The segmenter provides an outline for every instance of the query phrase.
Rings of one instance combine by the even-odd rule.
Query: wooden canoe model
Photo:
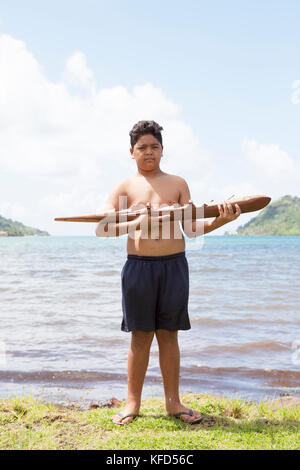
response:
[[[189,205],[182,206],[178,205],[172,206],[165,206],[157,208],[150,208],[150,205],[141,209],[135,209],[131,208],[118,211],[109,211],[99,214],[55,218],[54,221],[83,222],[92,222],[97,223],[103,219],[108,223],[129,220],[127,221],[133,220],[139,215],[151,210],[151,215],[161,215],[170,213],[171,218],[170,221],[181,217],[187,219],[199,219],[216,217],[220,216],[218,206],[219,205],[212,202],[197,207],[190,201]],[[232,204],[233,212],[236,212],[235,204],[238,204],[242,213],[258,211],[268,205],[272,198],[262,195],[256,195],[242,198],[231,198],[226,201]]]

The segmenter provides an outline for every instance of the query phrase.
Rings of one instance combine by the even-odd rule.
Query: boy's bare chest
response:
[[[160,206],[158,205],[166,204],[179,203],[180,192],[176,184],[172,180],[164,179],[165,180],[160,180],[149,183],[149,182],[145,180],[133,182],[128,189],[127,194],[127,206],[129,207],[133,205],[140,204],[146,205],[148,201],[153,205]]]

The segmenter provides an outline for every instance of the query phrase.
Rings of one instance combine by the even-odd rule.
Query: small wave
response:
[[[239,367],[233,368],[212,368],[204,366],[198,366],[194,365],[190,367],[181,367],[182,374],[206,376],[214,376],[219,379],[221,378],[236,379],[248,378],[253,379],[258,379],[266,383],[270,386],[291,387],[300,387],[300,371],[290,370],[266,369],[255,369]]]
[[[288,309],[295,310],[296,308],[296,306],[292,304],[293,305],[290,305],[286,303],[282,304],[265,304],[263,307],[264,310],[284,310],[284,311]]]
[[[222,270],[222,268],[221,267],[215,268],[211,267],[211,268],[204,267],[202,268],[193,269],[191,268],[189,269],[190,273],[195,273],[200,274],[198,273],[214,272],[218,272]],[[232,271],[231,269],[230,271]]]
[[[204,352],[221,354],[225,352],[241,353],[244,354],[259,350],[262,351],[281,351],[288,350],[291,348],[284,344],[269,340],[265,340],[267,341],[263,341],[244,343],[240,344],[220,345],[214,345],[208,346],[202,351]]]
[[[120,274],[121,272],[122,271],[114,270],[108,270],[104,271],[97,271],[93,273],[97,276],[115,276]]]
[[[91,371],[77,370],[53,371],[45,370],[39,370],[30,372],[16,371],[0,371],[0,382],[27,383],[33,383],[57,385],[86,385],[98,382],[127,382],[127,375],[125,374]],[[160,382],[162,378],[153,376],[147,375],[147,381]]]
[[[216,326],[218,327],[227,325],[227,323],[225,320],[221,320],[208,317],[204,317],[202,318],[197,318],[191,319],[191,323],[195,323],[208,326]]]
[[[64,303],[68,304],[68,301],[70,301],[74,302],[78,300],[81,301],[91,300],[100,298],[100,294],[99,294],[96,292],[87,292],[81,291],[81,292],[70,295],[64,297]]]
[[[102,344],[100,345],[106,344],[110,345],[123,344],[125,343],[125,341],[119,338],[107,338],[99,337],[99,338],[88,336],[84,336],[79,338],[75,341],[83,342],[91,344]]]
[[[247,318],[222,319],[217,319],[209,317],[198,317],[190,320],[191,322],[203,325],[210,326],[214,326],[219,327],[235,325],[243,323],[244,324],[264,324],[268,325],[275,324],[289,324],[291,325],[298,324],[298,322],[286,321],[287,320],[278,319],[271,321],[267,319],[260,319],[251,317]]]
[[[51,371],[39,370],[31,372],[13,371],[0,371],[0,381],[4,382],[11,381],[9,382],[39,383],[43,382],[59,384],[60,383],[88,383],[100,381],[123,380],[126,374],[106,373],[87,371],[79,371],[75,370],[71,371]]]
[[[220,254],[222,253],[202,253],[201,256],[214,257],[233,257],[233,254],[231,253],[226,254],[224,253]]]
[[[223,307],[228,309],[248,312],[269,311],[278,311],[279,314],[281,310],[285,312],[287,310],[292,311],[296,311],[296,307],[295,303],[293,304],[287,304],[289,303],[281,304],[270,304],[265,301],[264,302],[258,303],[253,303],[237,305],[233,304],[227,304],[223,303]],[[246,295],[250,293],[250,291],[246,291]],[[240,289],[238,293],[241,293]],[[202,291],[201,294],[202,296]]]

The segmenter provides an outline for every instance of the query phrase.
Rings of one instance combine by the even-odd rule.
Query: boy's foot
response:
[[[203,416],[197,411],[181,406],[179,410],[172,413],[167,414],[168,416],[172,416],[181,420],[188,423],[193,424],[200,423],[203,418]]]
[[[114,424],[119,425],[129,424],[133,419],[134,419],[139,415],[132,413],[125,414],[121,413],[118,413],[118,414],[114,416],[116,416],[121,418],[121,421],[114,419],[112,420]],[[132,418],[129,422],[129,423],[127,421],[125,422],[129,417]]]
[[[128,407],[124,406],[126,407],[120,412],[115,415],[112,416],[112,420],[114,424],[119,424],[123,425],[124,424],[128,424],[134,420],[138,415],[139,410],[133,410]]]

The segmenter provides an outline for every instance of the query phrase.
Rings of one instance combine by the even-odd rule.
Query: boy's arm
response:
[[[106,237],[119,236],[128,233],[132,230],[134,231],[140,220],[136,219],[131,221],[121,222],[107,222],[104,217],[96,226],[95,231],[96,236],[102,237]],[[121,182],[115,187],[109,196],[107,201],[103,209],[104,212],[111,211],[118,211],[123,209],[127,209],[127,197],[126,186],[125,182]]]
[[[234,218],[228,216],[227,211],[225,216],[219,216],[212,220],[205,220],[201,219],[195,220],[183,220],[182,225],[183,231],[189,238],[193,238],[210,232],[218,228],[232,220],[236,219],[240,214],[240,210],[234,214]],[[179,203],[182,205],[188,204],[191,199],[190,192],[188,185],[184,179],[180,177],[180,194]],[[229,205],[233,215],[231,204],[227,204]]]

